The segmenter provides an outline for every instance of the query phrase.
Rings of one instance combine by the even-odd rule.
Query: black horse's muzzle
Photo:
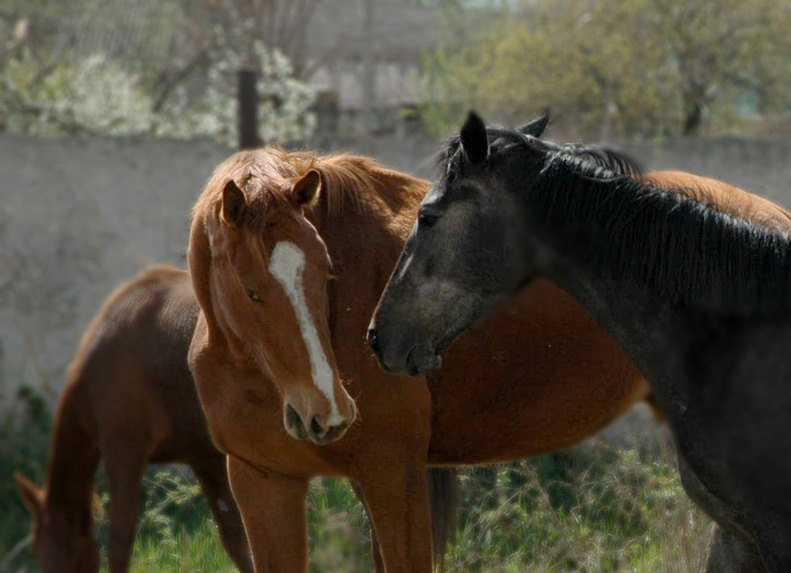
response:
[[[366,340],[377,357],[382,368],[390,374],[407,374],[411,376],[415,376],[438,369],[441,365],[442,359],[433,349],[423,345],[414,345],[408,346],[404,345],[399,349],[395,345],[384,342],[375,328],[371,326],[367,333]]]

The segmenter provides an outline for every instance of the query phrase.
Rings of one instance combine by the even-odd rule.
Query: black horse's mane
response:
[[[588,147],[582,155],[563,148],[549,156],[540,177],[530,194],[530,202],[541,215],[546,229],[565,229],[563,239],[582,253],[588,264],[607,271],[614,280],[640,283],[672,302],[721,314],[738,316],[767,315],[791,311],[791,240],[788,234],[720,210],[715,203],[698,201],[679,190],[669,190],[647,184],[630,176],[630,160],[619,161],[613,152],[606,152],[604,160],[590,161],[592,149]]]
[[[545,159],[536,183],[530,193],[530,203],[541,216],[543,226],[577,251],[588,264],[607,271],[615,281],[641,284],[671,302],[721,314],[736,316],[769,315],[791,312],[791,235],[718,209],[717,203],[697,201],[682,189],[665,189],[642,182],[637,176],[642,172],[635,162],[625,154],[603,147],[580,144],[560,145],[531,137],[513,129],[490,126],[487,130],[491,155],[498,155],[530,148],[543,151]],[[438,163],[444,164],[448,174],[457,170],[461,147],[459,137],[447,141]]]

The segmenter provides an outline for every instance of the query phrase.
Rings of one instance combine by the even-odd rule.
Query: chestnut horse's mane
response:
[[[334,217],[350,209],[353,213],[370,212],[388,212],[390,216],[398,213],[405,207],[415,204],[422,196],[424,186],[411,184],[420,180],[386,168],[373,159],[348,153],[321,155],[308,151],[289,152],[279,147],[271,146],[264,148],[237,152],[216,168],[193,209],[193,215],[197,218],[212,213],[217,215],[221,204],[222,191],[226,183],[232,179],[244,190],[251,204],[261,202],[264,208],[256,211],[265,212],[269,203],[285,201],[285,194],[289,181],[302,176],[312,169],[318,171],[321,177],[323,202],[326,206],[325,216]],[[392,184],[392,179],[402,179],[402,184]],[[385,178],[389,178],[390,184],[383,184]]]

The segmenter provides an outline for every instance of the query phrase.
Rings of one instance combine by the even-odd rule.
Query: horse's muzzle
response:
[[[407,374],[411,376],[415,376],[438,369],[441,365],[442,361],[441,357],[429,347],[413,345],[402,351],[390,351],[389,345],[383,344],[379,335],[375,328],[369,328],[367,333],[366,340],[377,357],[382,368],[390,374]]]

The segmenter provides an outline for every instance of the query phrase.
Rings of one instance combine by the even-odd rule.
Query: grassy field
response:
[[[678,572],[701,571],[711,523],[687,500],[678,481],[673,451],[660,433],[639,449],[622,449],[594,439],[571,450],[518,462],[466,469],[462,475],[462,503],[456,533],[445,560],[446,572],[536,572],[598,571]],[[182,468],[165,466],[148,470],[132,569],[136,572],[217,572],[234,570],[221,546],[207,506],[190,474]],[[28,548],[9,560],[2,557],[28,533],[28,516],[17,499],[10,477],[14,469],[22,469],[41,481],[49,418],[39,401],[30,396],[20,398],[20,406],[0,429],[0,564],[0,571],[36,571]],[[309,501],[310,518],[311,570],[319,572],[363,572],[373,570],[368,547],[369,526],[361,506],[345,480],[324,478],[313,481]],[[106,543],[106,508],[108,500],[102,475],[98,477],[97,531],[101,542]]]

